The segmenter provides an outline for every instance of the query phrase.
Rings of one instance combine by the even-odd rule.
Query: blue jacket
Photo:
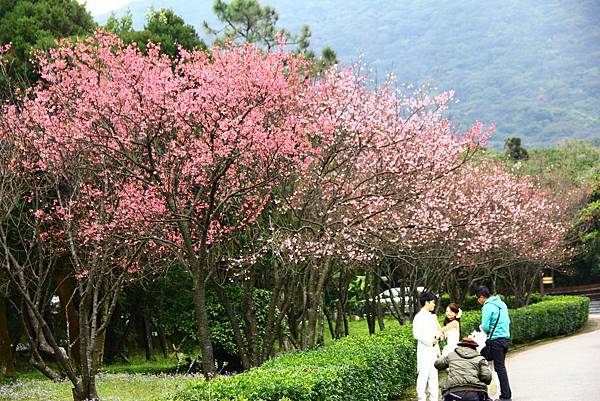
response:
[[[498,323],[490,339],[506,338],[510,338],[510,319],[507,306],[496,294],[486,300],[482,308],[482,329],[489,336],[493,329],[499,314],[499,318]]]

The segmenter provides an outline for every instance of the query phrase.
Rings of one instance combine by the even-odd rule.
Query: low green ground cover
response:
[[[100,373],[97,378],[98,392],[101,396],[103,401],[154,401],[160,399],[170,399],[179,391],[183,390],[194,377],[190,375],[147,374],[129,373]],[[0,401],[67,401],[72,400],[71,386],[70,382],[66,381],[59,383],[53,382],[39,374],[30,373],[25,375],[20,375],[18,379],[0,384]]]

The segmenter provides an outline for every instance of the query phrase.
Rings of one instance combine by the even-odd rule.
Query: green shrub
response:
[[[188,346],[182,349],[190,353],[199,341],[197,329],[192,278],[181,265],[174,265],[169,271],[161,283],[169,296],[164,299],[160,309],[160,320],[167,334],[176,345],[185,338]],[[206,296],[206,304],[210,327],[210,334],[216,354],[238,355],[238,349],[234,336],[232,327],[226,312],[216,292],[212,287],[208,286]],[[272,292],[266,290],[256,289],[253,294],[253,299],[256,312],[259,335],[259,340],[263,338],[266,330],[268,308]],[[231,303],[242,330],[242,335],[245,340],[245,321],[243,317],[242,307],[243,289],[239,286],[228,286],[226,289],[230,297]]]
[[[479,310],[481,306],[479,304],[476,297],[473,295],[468,295],[461,306],[464,311]],[[515,296],[511,296],[505,297],[504,295],[500,295],[500,297],[507,305],[510,309],[514,309],[518,307],[518,301]],[[440,311],[444,311],[448,305],[452,302],[448,294],[443,294],[440,298]],[[533,293],[530,298],[529,305],[537,303],[541,301],[541,297],[539,293]]]
[[[247,372],[231,377],[220,376],[210,382],[203,379],[191,383],[188,388],[175,397],[179,401],[373,401],[399,397],[405,388],[414,385],[416,378],[416,349],[410,324],[369,336],[349,337],[335,341],[329,347],[303,352],[287,353]],[[564,296],[547,296],[544,301],[522,308],[510,310],[512,342],[523,343],[538,339],[571,333],[582,327],[587,320],[589,311],[589,299],[584,297]],[[474,330],[478,330],[481,319],[481,311],[465,311],[461,320],[462,336],[467,336]]]
[[[513,343],[526,343],[534,340],[562,335],[571,333],[583,327],[588,319],[589,313],[589,298],[576,296],[546,296],[543,302],[510,311],[511,323],[511,334]]]
[[[589,298],[576,296],[546,296],[543,301],[521,308],[508,310],[511,321],[511,342],[517,344],[525,343],[540,339],[572,333],[584,326],[589,314]],[[466,337],[474,330],[479,330],[481,319],[481,311],[465,311],[461,319],[461,336]],[[439,319],[443,320],[443,316]]]
[[[480,306],[477,302],[475,295],[471,295],[466,297],[465,301],[460,305],[461,309],[464,311],[476,310],[480,308]],[[442,313],[453,300],[451,300],[449,294],[444,294],[440,296],[439,305],[440,303],[440,312]]]
[[[266,401],[278,401],[286,397],[290,400],[297,401],[327,400],[336,401],[374,401],[400,395],[405,388],[413,384],[416,376],[416,352],[410,326],[406,326],[367,337],[347,337],[326,348],[304,352],[288,353],[270,361],[259,367],[233,377],[219,377],[209,382],[201,380],[190,385],[188,389],[178,395],[177,400]]]

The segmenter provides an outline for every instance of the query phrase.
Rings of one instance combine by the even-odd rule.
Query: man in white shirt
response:
[[[439,401],[438,373],[434,363],[440,354],[438,342],[441,337],[441,327],[436,317],[432,312],[434,312],[436,296],[428,291],[420,295],[419,300],[422,307],[413,320],[413,335],[417,342],[417,364],[418,376],[416,390],[417,388],[418,401],[427,401],[426,388],[428,391],[430,401]]]

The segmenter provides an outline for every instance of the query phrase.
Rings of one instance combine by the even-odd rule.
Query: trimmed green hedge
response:
[[[520,344],[540,339],[562,335],[571,333],[583,327],[588,319],[589,311],[589,298],[577,296],[546,296],[543,301],[522,308],[509,310],[509,315],[511,319],[511,343]],[[467,336],[474,330],[478,330],[481,320],[481,311],[465,311],[461,320],[461,336]]]
[[[288,353],[266,363],[259,367],[233,377],[219,377],[209,382],[202,380],[191,384],[189,388],[178,395],[176,400],[263,401],[276,401],[288,399],[295,401],[375,401],[401,395],[402,391],[413,384],[416,378],[416,353],[410,325],[397,329],[387,330],[372,336],[356,337],[348,337],[335,342],[328,347],[312,351]]]
[[[416,349],[410,324],[397,329],[387,330],[372,336],[349,337],[336,341],[328,347],[312,351],[288,353],[270,361],[259,367],[233,377],[218,377],[209,382],[203,379],[191,383],[187,389],[177,395],[175,399],[182,401],[367,401],[378,401],[400,396],[405,388],[414,385],[416,378]],[[512,339],[514,343],[523,343],[538,339],[571,333],[582,327],[587,320],[589,312],[589,299],[584,297],[565,296],[547,297],[542,302],[522,308],[510,310]],[[465,337],[480,326],[481,311],[467,311],[461,320],[462,333]]]
[[[586,297],[574,296],[546,296],[544,301],[539,303],[522,308],[510,311],[511,323],[511,333],[514,343],[526,343],[535,340],[562,335],[569,334],[583,327],[588,320],[590,299]]]
[[[467,296],[464,302],[461,307],[464,311],[479,310],[481,307],[477,301],[476,295]],[[518,308],[518,302],[515,296],[511,296],[505,297],[504,295],[500,295],[500,297],[507,305],[509,309],[513,309]],[[443,311],[451,302],[450,296],[447,294],[443,294],[440,298],[440,310]],[[533,293],[530,298],[529,303],[531,305],[540,302],[542,298],[539,293]]]

